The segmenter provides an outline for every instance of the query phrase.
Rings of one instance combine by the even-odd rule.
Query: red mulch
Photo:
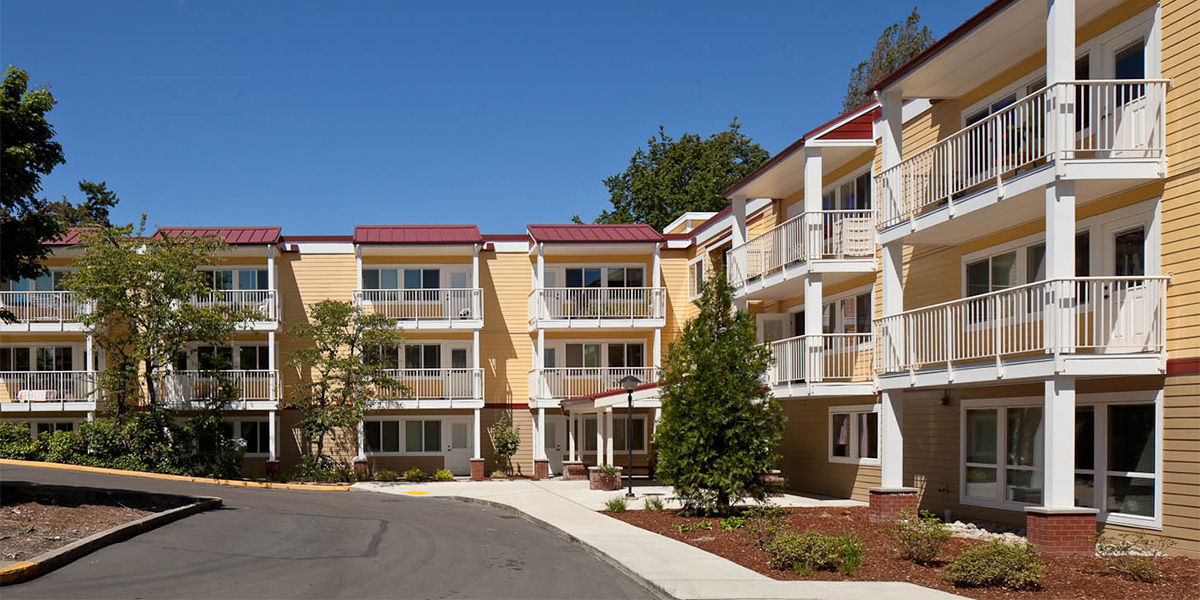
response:
[[[29,560],[41,554],[114,527],[142,518],[162,509],[157,507],[134,507],[87,504],[58,505],[39,500],[28,500],[10,504],[6,498],[5,504],[0,507],[0,560]]]
[[[788,528],[798,532],[814,530],[837,535],[848,533],[857,535],[866,548],[866,559],[854,577],[849,579],[838,573],[815,571],[806,577],[768,567],[768,554],[757,547],[748,529],[721,531],[718,518],[679,517],[676,511],[630,511],[622,513],[605,513],[612,517],[697,547],[776,579],[787,580],[821,580],[904,581],[969,597],[987,600],[1019,598],[1033,600],[1136,598],[1172,600],[1194,600],[1200,597],[1200,561],[1184,557],[1170,557],[1159,560],[1164,577],[1154,584],[1132,581],[1110,572],[1099,557],[1041,555],[1046,571],[1041,590],[1022,592],[1000,589],[975,589],[957,588],[940,578],[941,565],[926,567],[901,559],[895,546],[879,525],[870,523],[866,507],[849,508],[788,508]],[[952,558],[969,545],[983,542],[956,537],[947,542],[942,558]],[[708,520],[714,529],[680,533],[675,526]]]

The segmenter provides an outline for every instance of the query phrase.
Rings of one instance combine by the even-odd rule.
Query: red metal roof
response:
[[[565,224],[561,225],[528,225],[529,235],[537,242],[544,243],[642,243],[661,242],[665,240],[663,235],[649,225],[641,224]]]
[[[355,226],[353,240],[356,244],[418,244],[422,245],[445,244],[476,244],[484,241],[476,225],[372,225],[368,226]]]
[[[66,246],[71,246],[79,244],[81,240],[81,234],[83,230],[80,228],[71,228],[64,234],[43,243],[47,246],[59,247]]]
[[[154,235],[201,237],[215,235],[227,244],[234,245],[267,245],[280,243],[281,227],[160,227]]]

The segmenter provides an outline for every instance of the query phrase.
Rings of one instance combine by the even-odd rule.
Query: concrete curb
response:
[[[501,510],[517,516],[534,524],[581,547],[590,555],[613,567],[645,588],[657,597],[666,600],[672,600],[676,598],[659,585],[627,566],[623,563],[581,539],[550,523],[529,514],[513,506],[499,502],[476,498],[461,496],[438,496],[424,499],[444,499],[485,506]]]
[[[127,540],[138,535],[191,515],[220,507],[223,503],[222,499],[217,497],[196,498],[197,502],[159,513],[154,514],[96,534],[35,557],[32,561],[22,561],[0,569],[0,586],[6,586],[31,580],[70,563],[106,546]]]
[[[249,487],[267,489],[279,489],[313,491],[347,491],[351,490],[351,485],[313,485],[247,481],[185,476],[124,470],[58,463],[5,459],[0,459],[0,464],[19,466],[47,468],[137,477],[173,481],[242,487]]]

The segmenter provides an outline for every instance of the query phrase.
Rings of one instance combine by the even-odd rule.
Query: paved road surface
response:
[[[34,598],[652,598],[646,589],[571,543],[524,520],[493,509],[447,500],[410,498],[364,492],[316,492],[253,489],[2,465],[0,479],[223,497],[225,508],[192,516],[96,552],[34,581],[3,589],[3,599]]]

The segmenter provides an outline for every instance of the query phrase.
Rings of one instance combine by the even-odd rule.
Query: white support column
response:
[[[823,299],[823,279],[821,273],[808,273],[804,279],[804,330],[805,336],[817,336],[823,333],[822,321]],[[824,345],[821,337],[806,337],[802,350],[805,354],[805,371],[804,375],[807,382],[817,382],[822,381],[824,366],[824,361],[822,356]],[[817,340],[817,343],[808,343],[808,340]]]
[[[898,91],[888,91],[877,96],[882,106],[882,112],[884,121],[881,139],[881,167],[885,170],[899,163],[902,158],[902,151],[903,99]]]
[[[606,434],[605,438],[606,442],[605,446],[606,458],[605,464],[614,465],[614,421],[612,407],[605,409],[605,425]]]
[[[738,193],[732,200],[732,212],[734,219],[731,229],[731,248],[735,249],[745,244],[747,240],[747,229],[746,198]],[[728,256],[728,261],[734,264],[727,265],[727,273],[731,270],[744,280],[748,269],[748,261],[746,252],[730,252]],[[735,301],[735,309],[740,310],[746,310],[746,300]]]
[[[823,184],[822,177],[823,162],[821,148],[806,148],[804,150],[804,186],[803,209],[805,214],[803,229],[805,236],[803,241],[804,247],[805,259],[809,260],[821,257],[824,238],[822,233],[823,221],[822,216],[819,211],[823,210],[822,195]],[[806,329],[806,333],[818,333],[815,331],[810,331]]]
[[[537,248],[536,277],[535,288],[544,288],[545,276],[544,244],[538,243]]]
[[[359,420],[356,427],[357,436],[357,454],[355,458],[356,460],[365,459],[365,426],[363,420]]]
[[[355,245],[355,251],[357,272],[356,281],[356,289],[362,290],[363,285],[363,270],[362,251],[361,246]]]
[[[604,430],[605,418],[603,413],[596,411],[596,465],[599,466],[605,464],[604,458],[605,438]]]
[[[480,318],[483,313],[483,299],[481,293],[476,292],[479,288],[479,281],[480,277],[479,270],[479,254],[481,248],[479,244],[475,244],[473,250],[472,265],[471,286],[472,290],[470,294],[472,299],[471,314],[471,318]]]
[[[901,243],[896,241],[884,245],[881,250],[882,255],[881,278],[881,308],[882,316],[887,316],[903,312],[903,290],[902,285],[903,263],[903,247]]]
[[[1046,83],[1050,85],[1074,79],[1076,55],[1075,29],[1075,0],[1047,0],[1046,35]],[[1074,135],[1074,94],[1065,85],[1053,87],[1052,96],[1053,100],[1048,107],[1047,140],[1047,151],[1055,155],[1069,147]]]
[[[270,398],[275,401],[279,401],[278,386],[277,359],[275,332],[274,330],[268,331],[268,368],[271,373],[270,378]]]
[[[903,472],[903,435],[902,431],[903,407],[903,392],[897,391],[883,391],[880,418],[880,444],[881,482],[880,487],[886,489],[895,489],[904,487]]]
[[[652,366],[656,368],[661,368],[662,354],[662,333],[660,328],[655,328],[653,332],[653,337],[652,358],[653,362]]]
[[[268,429],[269,445],[268,453],[269,451],[268,461],[276,461],[278,456],[277,443],[277,435],[276,412],[275,410],[268,410]]]
[[[576,442],[576,413],[573,411],[569,411],[567,416],[569,456],[569,461],[574,462],[578,461]]]
[[[93,403],[98,401],[93,395],[96,389],[95,372],[94,341],[93,334],[89,331],[86,336],[85,354],[84,358],[85,362],[85,369],[88,374],[88,379],[85,386],[88,397]],[[89,412],[89,423],[91,419]]]
[[[1068,279],[1075,276],[1075,232],[1076,210],[1075,182],[1060,179],[1045,188],[1045,260],[1047,280]],[[1074,344],[1076,286],[1069,282],[1051,283],[1053,289],[1047,297],[1051,303],[1046,334],[1051,336],[1046,345],[1054,352],[1069,351]]]
[[[547,457],[545,450],[545,430],[546,420],[545,408],[538,408],[537,416],[536,439],[536,445],[534,455],[535,459],[545,460]]]
[[[1075,439],[1075,378],[1068,376],[1053,376],[1045,380],[1043,432],[1044,438],[1044,507],[1054,509],[1071,508],[1075,507]]]
[[[651,289],[652,313],[653,316],[660,316],[665,318],[665,297],[661,294],[654,292],[661,287],[661,250],[659,244],[655,244],[653,253],[650,285]]]
[[[661,418],[661,414],[662,410],[661,407],[655,407],[653,414],[653,421],[651,429],[651,437],[655,433],[657,428],[657,424]]]
[[[481,409],[477,408],[473,410],[473,440],[474,442],[473,459],[482,459],[481,434]]]
[[[272,295],[272,300],[269,304],[270,314],[267,316],[272,320],[279,320],[278,309],[278,294],[276,290],[277,275],[275,261],[275,246],[269,245],[267,248],[268,267],[267,272],[268,279],[267,288]]]

